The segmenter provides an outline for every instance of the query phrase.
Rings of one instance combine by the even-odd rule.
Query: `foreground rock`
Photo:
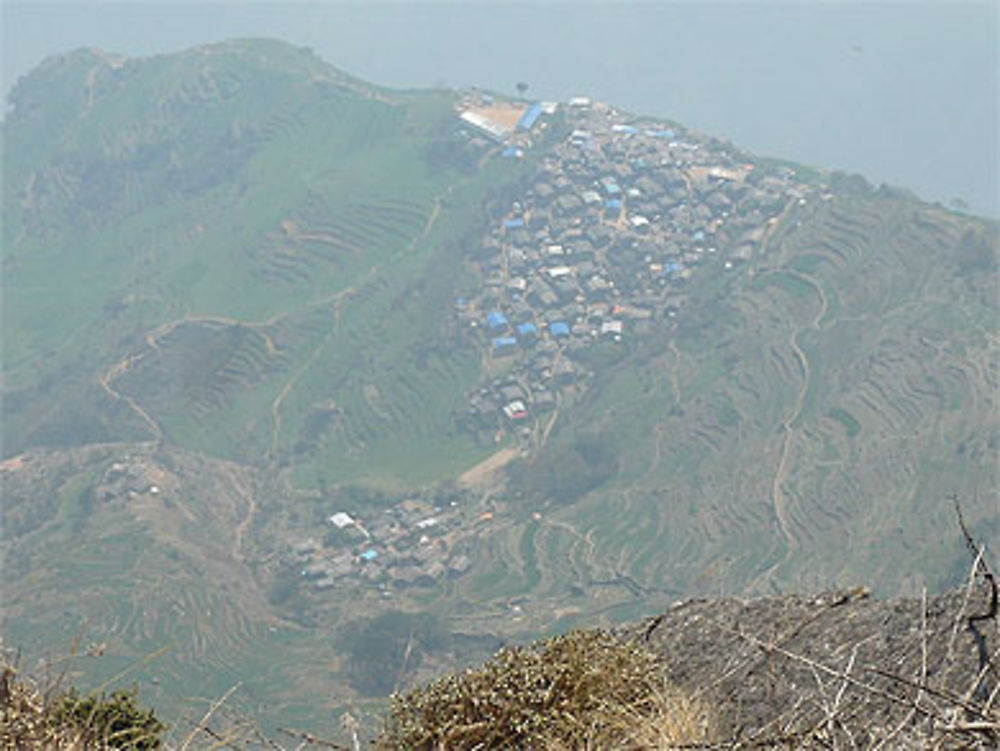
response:
[[[834,592],[815,597],[788,596],[753,600],[732,599],[682,602],[658,617],[619,631],[619,635],[638,640],[662,659],[667,679],[692,696],[709,700],[718,709],[717,728],[727,747],[908,748],[912,747],[995,748],[1000,741],[1000,680],[996,661],[1000,650],[996,588],[990,577],[966,589],[934,597],[879,601],[860,590]]]

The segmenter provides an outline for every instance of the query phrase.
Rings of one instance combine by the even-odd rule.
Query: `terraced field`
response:
[[[859,578],[890,589],[949,583],[962,549],[948,495],[955,492],[994,542],[997,531],[989,523],[998,504],[995,466],[975,465],[962,447],[996,436],[996,335],[982,324],[995,318],[995,307],[969,292],[969,279],[957,273],[956,258],[969,225],[941,210],[891,199],[838,199],[797,209],[774,238],[760,266],[733,280],[711,339],[677,330],[671,342],[633,374],[617,368],[553,436],[553,451],[580,430],[597,431],[620,448],[618,479],[570,508],[556,510],[555,517],[588,536],[592,565],[630,575],[644,587],[692,591],[802,589]],[[623,393],[639,393],[633,405],[624,404]],[[911,540],[925,540],[918,554]]]
[[[467,262],[545,150],[539,142],[521,160],[468,158],[469,140],[455,137],[454,96],[443,92],[389,92],[350,78],[301,50],[270,42],[235,42],[138,62],[85,50],[51,61],[18,87],[3,135],[13,146],[4,173],[2,539],[4,636],[36,653],[62,649],[77,629],[111,657],[83,666],[94,685],[128,667],[159,706],[197,713],[240,680],[245,688],[234,703],[262,717],[316,727],[318,695],[323,715],[377,705],[356,688],[342,634],[385,613],[437,615],[446,646],[404,653],[396,685],[455,667],[504,641],[649,614],[683,596],[867,584],[896,594],[955,584],[968,568],[948,496],[957,493],[977,540],[1000,546],[998,484],[996,226],[885,192],[818,190],[823,200],[790,203],[754,258],[729,270],[708,260],[687,288],[679,315],[650,320],[651,333],[594,346],[603,358],[523,444],[475,436],[461,427],[469,392],[506,367],[482,355],[477,332],[457,321],[452,303],[482,282]],[[292,544],[327,536],[332,511],[370,514],[420,493],[457,499],[453,546],[470,554],[468,572],[440,577],[434,586],[384,587],[359,575],[325,595],[302,581]],[[543,468],[590,467],[581,446],[595,448],[611,468],[600,484],[571,498],[555,492]]]
[[[278,44],[239,42],[212,46],[188,55],[129,62],[86,50],[54,60],[36,75],[48,85],[82,86],[85,97],[69,96],[47,122],[66,133],[44,144],[33,140],[38,113],[54,106],[29,79],[13,95],[21,108],[6,126],[6,134],[34,157],[13,160],[5,175],[8,198],[5,228],[5,388],[22,390],[5,402],[4,447],[10,455],[39,442],[72,445],[80,441],[138,439],[165,442],[248,462],[296,463],[306,485],[364,477],[391,485],[428,481],[459,470],[483,452],[451,423],[478,366],[471,356],[451,357],[450,302],[463,274],[439,274],[458,265],[460,241],[480,225],[482,196],[527,167],[496,164],[473,175],[431,155],[432,145],[453,136],[452,96],[442,93],[389,95],[338,72],[306,52]],[[60,322],[75,321],[71,335]]]

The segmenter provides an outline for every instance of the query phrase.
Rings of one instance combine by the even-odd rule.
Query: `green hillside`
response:
[[[962,561],[950,494],[957,494],[976,516],[982,538],[997,543],[996,448],[996,298],[988,292],[990,270],[971,271],[968,258],[979,239],[966,220],[938,209],[875,194],[840,198],[796,209],[771,239],[766,260],[727,283],[719,295],[696,300],[672,337],[637,344],[626,367],[609,368],[552,434],[549,445],[531,464],[514,469],[531,490],[552,494],[553,482],[538,469],[567,462],[582,434],[597,435],[617,458],[614,475],[594,491],[556,513],[591,541],[578,569],[564,573],[581,578],[624,572],[652,590],[665,585],[678,592],[793,591],[861,580],[893,592],[926,583],[934,589],[955,583]],[[556,547],[544,569],[564,558]]]
[[[596,104],[550,107],[477,91],[391,91],[351,78],[306,51],[275,41],[245,39],[139,60],[86,49],[47,60],[14,88],[4,124],[2,474],[3,636],[32,656],[93,643],[74,663],[86,686],[128,671],[171,721],[197,714],[238,683],[229,707],[275,725],[318,729],[347,708],[370,720],[390,691],[486,657],[498,644],[640,617],[688,595],[763,593],[865,583],[887,594],[935,591],[959,582],[969,568],[949,496],[957,495],[974,536],[998,546],[997,226],[849,176],[756,157],[709,136]]]
[[[7,150],[4,262],[5,347],[5,452],[10,456],[32,445],[74,445],[90,441],[161,440],[249,462],[294,459],[339,479],[357,475],[409,482],[414,471],[427,480],[460,465],[432,457],[474,457],[448,423],[457,388],[469,380],[477,362],[473,356],[442,357],[451,287],[463,281],[436,273],[461,251],[458,242],[479,220],[481,191],[511,177],[489,169],[471,175],[459,157],[439,146],[453,131],[450,93],[387,94],[348,78],[303,51],[273,42],[232,42],[181,55],[126,62],[85,50],[48,62],[16,86],[5,131]],[[335,403],[344,424],[330,435],[314,435],[317,409]],[[365,388],[391,406],[388,414],[365,401]],[[385,459],[401,454],[415,455],[397,466]],[[427,400],[439,409],[421,410]]]

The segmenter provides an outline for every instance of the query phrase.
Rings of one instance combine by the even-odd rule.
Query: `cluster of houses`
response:
[[[471,560],[459,539],[460,516],[455,505],[438,507],[419,499],[407,499],[364,521],[341,510],[327,518],[328,532],[323,540],[307,539],[291,544],[288,562],[296,566],[302,578],[309,581],[314,589],[323,590],[352,581],[388,588],[431,586],[444,577],[461,575],[471,567]]]
[[[632,118],[605,105],[580,97],[558,108],[566,136],[539,158],[540,167],[528,186],[470,255],[482,282],[476,290],[454,302],[455,313],[464,325],[481,331],[491,380],[469,395],[467,425],[477,429],[516,429],[528,436],[535,417],[556,406],[561,390],[581,382],[588,372],[582,353],[601,342],[618,343],[661,327],[671,328],[687,302],[686,289],[696,274],[724,273],[759,256],[769,232],[789,204],[806,201],[814,189],[796,179],[793,170],[761,169],[733,147],[677,127]],[[469,127],[472,140],[507,133],[501,155],[522,159],[533,133],[520,122],[515,129]],[[531,129],[548,127],[544,116],[556,112],[552,104],[532,107]],[[487,109],[463,124],[489,122]]]

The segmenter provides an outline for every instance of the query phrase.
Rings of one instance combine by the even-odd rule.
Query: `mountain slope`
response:
[[[393,471],[381,460],[388,451],[454,450],[447,419],[380,426],[360,396],[367,383],[394,398],[401,387],[386,380],[377,364],[416,375],[410,387],[447,405],[456,381],[475,367],[473,358],[436,359],[440,372],[423,375],[414,360],[437,345],[446,311],[411,297],[410,289],[424,273],[447,285],[432,269],[477,216],[475,180],[433,150],[448,135],[452,109],[448,94],[387,95],[353,81],[304,52],[276,43],[234,41],[183,55],[125,62],[85,50],[48,63],[14,89],[5,135],[10,148],[5,229],[6,385],[5,449],[9,455],[33,444],[70,445],[91,440],[165,440],[250,462],[289,454],[300,444],[310,415],[330,402],[340,405],[349,424],[323,457],[355,456],[356,471]],[[353,371],[355,383],[340,383],[345,368]],[[389,324],[385,310],[407,311]]]
[[[770,241],[762,262],[720,296],[689,306],[673,337],[636,345],[630,364],[599,375],[593,389],[556,430],[536,464],[561,460],[582,431],[597,434],[620,457],[616,477],[563,514],[583,535],[592,532],[590,560],[605,571],[618,570],[652,586],[668,584],[679,590],[774,586],[797,588],[861,579],[891,589],[907,586],[900,576],[944,584],[954,573],[955,545],[950,494],[958,494],[972,509],[989,546],[997,544],[996,405],[996,301],[987,272],[969,272],[963,260],[978,237],[964,218],[908,201],[873,194],[862,198],[839,197],[794,209]]]
[[[584,101],[553,108],[479,92],[391,92],[351,78],[300,49],[268,40],[244,40],[134,61],[87,49],[49,60],[17,85],[4,126],[3,321],[4,634],[35,654],[78,627],[115,657],[85,670],[94,681],[148,655],[135,670],[180,715],[186,697],[246,686],[237,701],[269,722],[314,722],[315,709],[374,708],[388,691],[485,655],[501,642],[642,616],[688,594],[783,591],[865,581],[887,593],[953,586],[967,569],[949,495],[957,493],[976,539],[997,546],[997,227],[850,176],[761,159],[703,134]]]

